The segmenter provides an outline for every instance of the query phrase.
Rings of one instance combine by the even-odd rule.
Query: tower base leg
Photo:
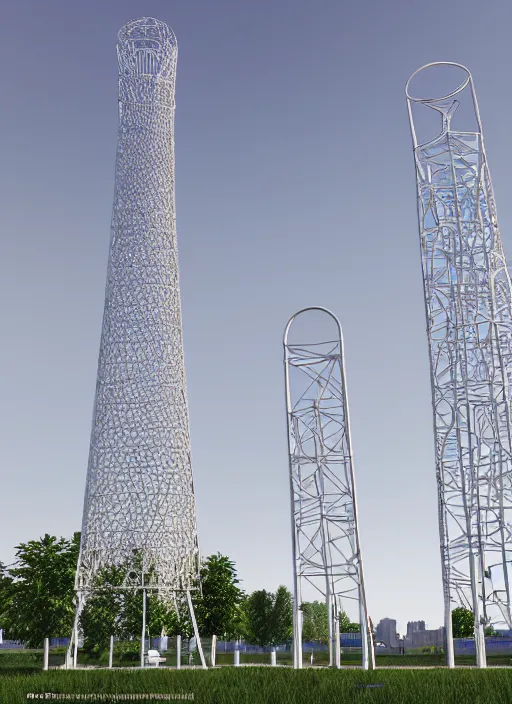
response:
[[[191,618],[198,649],[203,669],[208,669],[205,659],[199,634],[192,601],[190,591],[191,590],[187,589],[186,594]]]

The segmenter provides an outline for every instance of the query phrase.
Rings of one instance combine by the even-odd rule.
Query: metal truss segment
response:
[[[510,589],[512,502],[511,383],[512,367],[512,291],[499,231],[477,100],[471,75],[464,65],[440,62],[420,68],[408,81],[406,89],[416,167],[420,240],[431,372],[443,582],[449,665],[454,665],[451,631],[451,611],[454,603],[470,607],[474,611],[478,665],[485,667],[484,625],[512,628]],[[456,66],[466,75],[461,85],[447,96],[438,99],[410,97],[410,82],[416,75],[432,66]],[[440,112],[440,133],[422,145],[417,138],[413,111],[416,105]],[[456,127],[463,90],[467,93],[477,127],[469,132]],[[447,100],[457,94],[458,100]]]
[[[292,532],[294,563],[294,668],[302,667],[302,606],[304,589],[309,585],[322,595],[328,608],[330,665],[340,667],[339,617],[342,599],[356,600],[360,614],[363,656],[363,667],[368,668],[373,658],[373,646],[367,613],[357,519],[357,510],[344,369],[341,328],[335,316],[324,308],[313,307],[298,312],[287,324],[284,338],[285,372],[291,497],[292,503]],[[290,328],[297,317],[307,311],[316,311],[328,316],[335,329],[337,339],[320,342],[294,344],[289,341]]]

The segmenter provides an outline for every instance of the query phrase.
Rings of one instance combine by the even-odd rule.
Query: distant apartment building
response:
[[[418,631],[424,631],[426,630],[425,621],[415,621],[411,622],[407,622],[407,637],[409,637],[413,632]]]
[[[426,647],[434,646],[437,647],[442,647],[444,643],[445,632],[445,628],[441,627],[437,629],[425,629],[425,621],[420,621],[416,622],[409,622],[407,625],[407,634],[404,640],[404,645],[406,649]]]
[[[381,642],[391,648],[397,648],[399,644],[396,629],[396,619],[383,618],[377,625],[375,638],[376,642]]]

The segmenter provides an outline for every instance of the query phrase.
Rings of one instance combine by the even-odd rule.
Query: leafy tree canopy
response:
[[[303,620],[303,626],[302,630],[303,640],[324,643],[328,642],[328,612],[326,602],[313,601],[315,602],[305,602],[302,604]]]
[[[288,589],[281,585],[275,594],[262,590],[253,592],[245,602],[247,630],[247,640],[262,646],[282,643],[291,638],[292,632],[292,598]]]
[[[452,610],[452,621],[453,637],[458,638],[468,638],[474,636],[474,616],[472,611],[463,607],[458,607]]]
[[[325,602],[313,601],[315,602],[305,602],[302,604],[303,618],[303,639],[307,641],[316,641],[322,643],[327,643],[329,638],[328,625],[328,610]],[[340,621],[340,633],[356,632],[360,632],[360,624],[351,622],[347,614],[342,610],[339,617]]]
[[[13,579],[9,575],[7,568],[1,561],[0,563],[0,627],[6,623],[7,617],[6,613],[11,599],[13,590],[12,591]]]
[[[344,611],[340,616],[340,633],[360,632],[360,623],[351,622]]]
[[[80,617],[80,626],[84,636],[84,646],[87,651],[99,655],[108,648],[111,635],[124,640],[128,640],[140,638],[143,607],[143,593],[142,589],[130,590],[121,588],[128,569],[135,569],[132,560],[129,567],[127,565],[106,567],[97,577],[94,591],[87,601]],[[146,591],[146,635],[157,636],[163,633],[170,635],[179,633],[190,635],[191,628],[188,619],[182,619],[180,624],[172,598],[165,599],[150,591]],[[184,610],[182,605],[180,612]]]
[[[110,635],[125,639],[140,638],[143,598],[141,589],[132,591],[119,589],[128,566],[107,568],[99,577],[94,593],[87,602],[80,621],[85,638],[85,646],[88,651],[100,652],[108,647]],[[240,634],[240,610],[243,594],[239,588],[235,565],[229,558],[218,553],[205,559],[200,570],[201,581],[193,592],[193,601],[200,634],[207,637],[214,635],[229,637]],[[191,636],[193,631],[185,595],[178,595],[165,599],[148,590],[146,605],[147,635],[156,636],[162,634]],[[136,559],[131,564],[136,571],[139,566]]]
[[[2,621],[9,636],[26,642],[29,647],[41,647],[45,637],[60,637],[69,635],[74,617],[74,581],[79,549],[80,533],[75,533],[72,540],[46,535],[39,540],[21,544],[16,547],[16,562],[14,567],[10,569],[7,579],[12,581],[7,589],[8,594],[1,598]],[[7,575],[2,574],[3,582]]]
[[[234,562],[226,556],[217,553],[206,558],[202,564],[200,572],[200,588],[194,595],[194,607],[200,633],[207,637],[215,635],[229,638],[237,634],[237,623],[239,619],[239,608],[244,594],[238,586],[239,582]]]

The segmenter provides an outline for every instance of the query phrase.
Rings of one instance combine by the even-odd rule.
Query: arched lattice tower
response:
[[[127,565],[124,588],[150,588],[161,593],[187,589],[198,573],[198,552],[182,333],[175,209],[174,122],[177,43],[174,33],[164,22],[144,17],[127,24],[119,31],[117,49],[119,72],[119,115],[114,202],[104,311],[76,587],[82,600],[93,589],[96,576],[104,566]]]
[[[355,604],[360,623],[363,667],[374,666],[373,645],[367,611],[358,527],[358,517],[344,365],[342,332],[338,319],[328,310],[317,306],[299,311],[288,321],[284,336],[284,357],[291,497],[294,588],[293,634],[294,638],[294,668],[302,668],[302,606],[307,590],[316,600],[320,594],[327,606],[329,629],[330,666],[340,667],[340,641],[339,620],[340,610],[351,602]],[[301,333],[314,341],[307,341],[295,330],[306,314],[312,312],[315,323],[320,323],[319,340],[309,326]]]
[[[445,615],[448,664],[454,666],[451,614],[453,606],[464,606],[474,611],[477,663],[486,666],[484,626],[490,624],[511,629],[510,564],[512,556],[512,475],[511,432],[512,312],[511,284],[500,236],[481,123],[472,77],[464,66],[443,62],[422,67],[408,80],[406,91],[411,124],[417,180],[419,225],[431,374]],[[436,66],[443,66],[439,77],[458,70],[463,79],[459,86],[440,98],[418,98],[411,95],[411,81]],[[434,138],[422,143],[417,134],[418,123],[437,113],[438,125]]]

